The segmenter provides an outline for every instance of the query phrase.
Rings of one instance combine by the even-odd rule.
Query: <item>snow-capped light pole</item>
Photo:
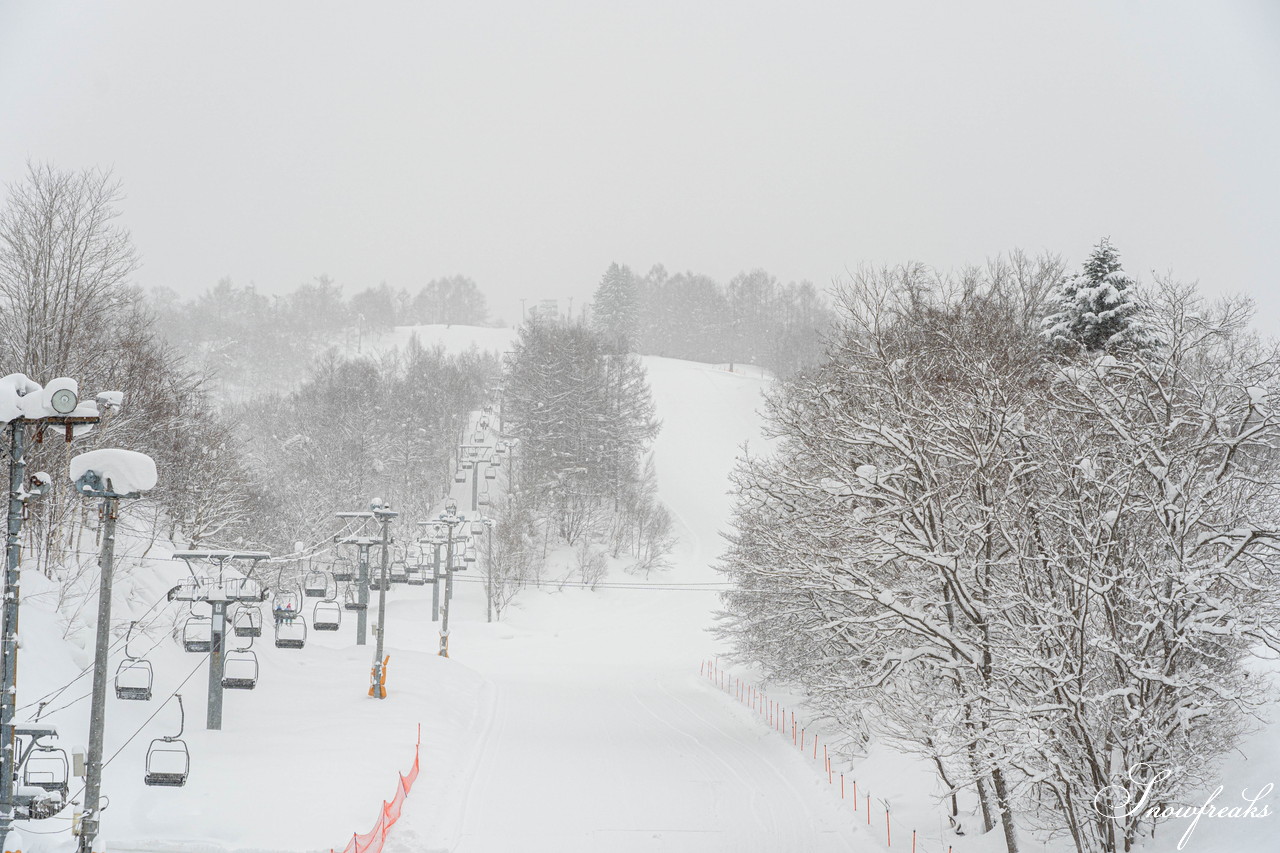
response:
[[[490,624],[493,620],[493,598],[492,535],[493,527],[495,523],[493,519],[485,517],[472,522],[471,530],[473,537],[478,535],[483,531],[487,536],[485,559],[486,594],[487,602],[487,616],[486,621]]]
[[[390,524],[400,514],[392,509],[389,504],[376,500],[371,505],[372,513],[381,526],[381,571],[379,587],[379,598],[378,617],[376,629],[376,645],[369,691],[371,697],[382,699],[386,698],[385,680],[386,676],[384,653],[386,598],[388,586],[389,555],[391,543]],[[367,565],[367,551],[364,559]]]
[[[445,504],[445,512],[439,516],[439,522],[447,528],[445,569],[446,575],[446,587],[441,612],[441,625],[439,649],[439,656],[448,657],[450,600],[451,584],[453,572],[453,546],[454,540],[453,529],[464,522],[465,518],[457,514],[457,503],[451,499]]]
[[[17,735],[22,734],[37,738],[36,727],[18,727],[14,724],[17,702],[17,663],[20,592],[21,528],[26,501],[47,491],[51,479],[41,471],[28,479],[26,472],[26,429],[34,426],[38,440],[48,426],[62,426],[67,443],[79,432],[100,421],[97,405],[92,401],[81,402],[78,398],[78,384],[72,379],[58,378],[43,387],[22,374],[11,374],[0,379],[0,423],[6,424],[9,434],[9,497],[7,513],[3,613],[3,628],[0,637],[0,847],[4,847],[19,807],[28,815],[34,797],[15,791],[15,780],[23,758],[17,754]],[[118,406],[121,394],[105,391],[96,398],[107,407]],[[43,727],[45,734],[52,733],[51,727]]]
[[[99,828],[99,804],[101,796],[102,758],[105,722],[106,694],[114,561],[114,543],[119,500],[134,499],[155,486],[157,478],[154,461],[145,454],[119,449],[100,449],[73,457],[70,463],[70,476],[78,495],[101,498],[100,513],[102,531],[99,561],[100,579],[90,725],[86,772],[84,811],[80,825],[78,853],[91,853]]]

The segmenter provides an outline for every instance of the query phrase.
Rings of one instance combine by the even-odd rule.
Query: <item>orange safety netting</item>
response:
[[[408,774],[398,774],[397,791],[390,802],[384,801],[378,819],[372,829],[364,834],[354,833],[351,839],[341,853],[381,853],[388,832],[400,817],[403,803],[419,773],[420,725],[418,742],[415,746],[414,760]],[[338,853],[331,848],[329,853]]]

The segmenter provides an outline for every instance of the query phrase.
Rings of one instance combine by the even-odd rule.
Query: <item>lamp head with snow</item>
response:
[[[79,402],[77,394],[68,388],[60,388],[52,393],[50,400],[50,405],[53,410],[59,414],[64,415],[69,415],[75,410]]]
[[[119,449],[105,448],[74,456],[70,463],[70,476],[78,493],[86,496],[112,498],[132,498],[155,487],[157,480],[155,463],[148,455],[132,451]]]

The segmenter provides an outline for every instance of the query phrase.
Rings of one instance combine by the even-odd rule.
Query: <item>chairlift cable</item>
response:
[[[159,703],[153,712],[125,741],[111,756],[102,763],[103,768],[109,765],[150,723],[167,705],[168,701],[172,699],[206,662],[211,655],[206,654],[183,680],[163,701]],[[80,797],[86,788],[82,787],[77,793],[75,798],[68,798],[68,802]]]
[[[15,709],[15,715],[43,702],[47,704],[53,701],[77,681],[93,670],[94,664],[90,663],[66,684],[25,705]],[[143,619],[160,604],[166,600],[166,595],[161,595],[142,615]],[[117,651],[116,646],[121,642],[119,637],[108,648],[108,658]],[[149,627],[164,611],[159,611],[144,627]],[[155,649],[163,640],[163,635],[144,655]],[[127,631],[124,637],[127,645],[128,635]],[[143,620],[139,619],[131,621],[140,622]],[[69,706],[63,705],[59,710]]]

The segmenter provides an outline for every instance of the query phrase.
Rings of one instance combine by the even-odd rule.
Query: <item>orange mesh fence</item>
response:
[[[419,773],[420,761],[420,724],[418,730],[418,741],[415,745],[414,759],[408,774],[398,774],[397,789],[391,801],[382,803],[378,819],[372,829],[365,834],[355,833],[340,853],[381,853],[389,830],[397,821],[401,814],[403,803]],[[329,853],[339,853],[331,848]]]

